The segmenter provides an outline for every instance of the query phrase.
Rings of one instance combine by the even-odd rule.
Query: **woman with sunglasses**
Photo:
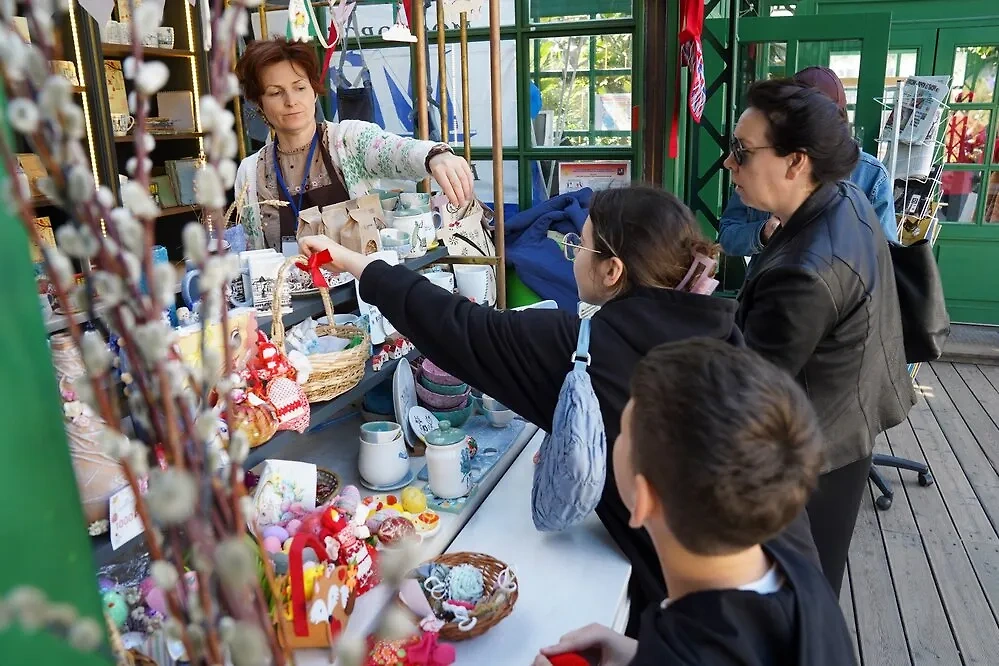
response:
[[[736,256],[753,256],[760,252],[782,221],[770,213],[747,206],[736,191],[730,197],[719,222],[718,242],[726,254]],[[859,159],[848,180],[855,184],[864,192],[874,208],[886,237],[897,241],[898,227],[895,214],[891,179],[884,165],[874,156],[861,151]],[[821,91],[845,111],[847,104],[847,97],[841,80],[831,69],[824,67],[808,67],[795,74],[793,78],[797,82]],[[731,152],[737,163],[742,163],[750,155],[735,136],[730,139]]]
[[[783,222],[750,267],[739,298],[738,320],[748,345],[797,378],[813,401],[826,437],[825,466],[807,510],[823,569],[835,592],[839,591],[861,498],[866,489],[875,435],[903,421],[916,398],[905,366],[899,305],[889,248],[877,216],[866,196],[853,184],[845,181],[855,167],[860,151],[850,132],[845,112],[822,92],[789,80],[771,80],[755,83],[748,92],[748,106],[734,129],[733,150],[723,165],[730,170],[739,195],[749,207],[773,212]]]
[[[592,317],[589,374],[600,405],[607,437],[609,457],[619,430],[620,415],[628,399],[631,370],[645,354],[661,343],[705,336],[742,345],[742,338],[735,324],[736,302],[677,289],[699,257],[713,257],[716,248],[703,237],[690,211],[672,195],[654,188],[637,186],[598,192],[593,196],[581,237],[570,233],[564,240],[565,257],[572,263],[581,301],[603,307]],[[392,266],[348,250],[325,237],[304,237],[300,244],[304,255],[329,250],[336,270],[347,270],[359,279],[361,297],[378,309],[435,364],[493,397],[542,429],[550,430],[559,395],[576,347],[580,321],[575,312],[548,310],[500,311],[476,304],[443,290],[403,266]],[[649,602],[665,599],[665,585],[651,540],[644,531],[631,529],[609,463],[605,487],[596,513],[633,566],[630,630],[638,627],[634,619]],[[804,552],[814,551],[803,522],[796,543]]]

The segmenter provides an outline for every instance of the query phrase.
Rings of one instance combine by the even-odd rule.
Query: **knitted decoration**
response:
[[[302,385],[285,377],[280,377],[269,382],[266,387],[267,399],[275,409],[278,419],[278,430],[290,430],[303,434],[310,424],[310,406]]]

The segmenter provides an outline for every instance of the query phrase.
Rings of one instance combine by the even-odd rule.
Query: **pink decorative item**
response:
[[[277,537],[271,536],[264,538],[263,543],[264,549],[269,553],[275,553],[280,552],[282,548],[282,543]]]
[[[158,588],[154,587],[145,594],[145,601],[147,606],[154,611],[164,616],[168,616],[168,611],[166,599],[163,591]]]
[[[421,368],[424,375],[431,381],[440,385],[453,386],[458,386],[464,382],[441,369],[428,359],[424,359]]]
[[[426,406],[433,409],[440,410],[456,409],[466,404],[470,393],[470,388],[458,395],[442,395],[432,392],[421,384],[417,383],[416,390],[419,401]]]
[[[296,382],[286,377],[280,377],[271,381],[267,385],[267,398],[274,408],[277,414],[279,423],[278,429],[304,433],[310,425],[310,407],[308,399],[302,386]]]

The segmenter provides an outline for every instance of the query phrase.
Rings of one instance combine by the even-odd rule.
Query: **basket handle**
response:
[[[307,259],[300,254],[287,259],[279,269],[275,283],[272,299],[271,342],[279,349],[284,351],[285,328],[281,314],[281,294],[283,290],[287,272],[291,267],[299,263],[306,263]],[[334,325],[334,309],[328,288],[318,287],[330,327]]]
[[[303,548],[312,547],[318,557],[325,561],[329,561],[329,556],[324,545],[315,534],[307,533],[298,533],[293,538],[292,544],[289,550],[289,570],[291,583],[292,601],[292,617],[295,634],[300,637],[308,636],[308,612],[306,606],[306,593],[304,588],[303,569]]]

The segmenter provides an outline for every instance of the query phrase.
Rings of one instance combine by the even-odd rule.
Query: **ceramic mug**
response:
[[[411,248],[407,258],[413,258],[420,257],[426,254],[428,245],[425,239],[419,224],[419,220],[417,216],[404,216],[402,217],[395,217],[393,224],[393,228],[403,232],[409,234],[411,241]]]
[[[455,283],[454,275],[446,272],[431,272],[424,275],[428,281],[449,292],[454,293]]]
[[[405,210],[395,212],[395,228],[402,229],[399,224],[407,220],[413,220],[420,230],[419,234],[424,245],[428,248],[437,238],[437,229],[440,227],[442,220],[441,214],[436,211],[424,211],[418,212],[412,209],[403,209]],[[411,240],[415,246],[415,237],[411,234]]]
[[[171,49],[174,47],[175,37],[174,28],[169,26],[162,26],[158,28],[156,33],[158,46],[161,48]]]
[[[362,424],[360,430],[360,437],[363,442],[377,444],[390,443],[399,438],[401,434],[401,426],[397,423],[389,421],[376,421]]]
[[[420,208],[425,208],[429,210],[430,202],[430,195],[426,193],[413,193],[403,192],[398,194],[399,204],[399,208],[404,210]]]
[[[409,471],[409,457],[405,445],[401,430],[395,439],[385,443],[372,443],[360,438],[360,446],[358,464],[360,475],[365,482],[372,486],[385,486],[397,483],[404,478]]]
[[[454,266],[456,286],[459,294],[478,304],[492,304],[495,297],[495,287],[492,269],[490,266],[459,266]]]
[[[134,117],[128,114],[111,114],[112,129],[115,136],[126,136],[130,130],[134,127],[135,123]]]
[[[457,443],[446,445],[428,445],[425,454],[427,462],[429,487],[434,494],[443,499],[452,499],[465,496],[471,489],[471,457],[466,437]]]

